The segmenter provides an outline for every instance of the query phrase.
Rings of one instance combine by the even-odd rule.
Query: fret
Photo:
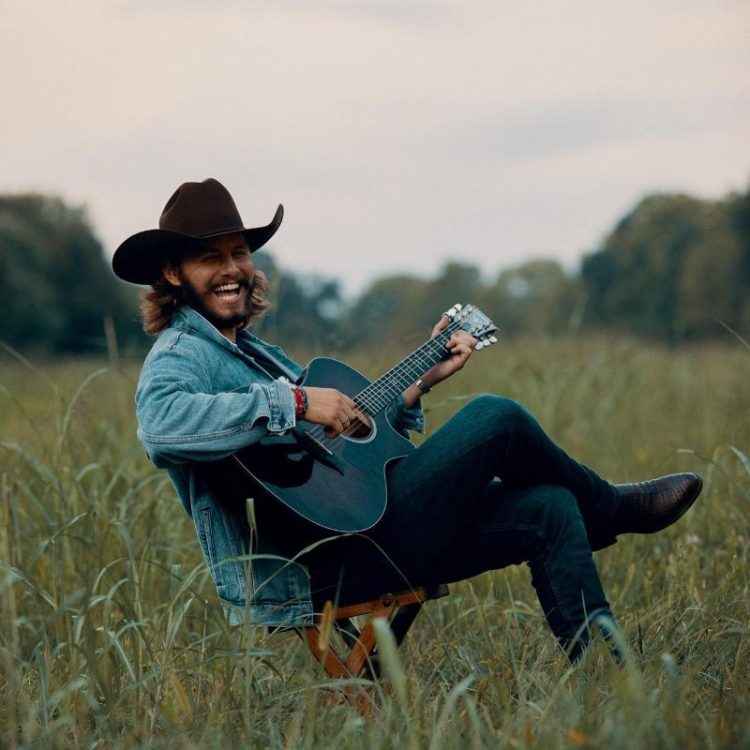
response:
[[[362,410],[370,415],[374,416],[388,405],[400,394],[433,366],[449,356],[445,346],[452,333],[460,328],[460,323],[453,322],[437,336],[429,340],[389,370],[354,397],[354,401]]]

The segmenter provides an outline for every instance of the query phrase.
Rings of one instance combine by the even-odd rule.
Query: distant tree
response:
[[[614,228],[597,250],[584,258],[579,276],[569,276],[555,260],[534,260],[502,271],[493,283],[483,284],[479,267],[454,261],[446,263],[432,279],[396,273],[373,280],[351,303],[344,300],[338,280],[322,276],[293,274],[279,267],[270,252],[256,253],[253,261],[270,276],[272,309],[256,328],[260,335],[309,353],[375,346],[385,341],[404,347],[422,342],[441,312],[457,302],[478,304],[490,315],[506,335],[564,333],[582,324],[610,331],[619,330],[673,342],[722,334],[721,322],[750,337],[750,189],[710,202],[683,195],[656,195],[643,198]],[[137,316],[137,289],[114,278],[83,208],[66,205],[60,198],[31,194],[0,196],[0,278],[3,284],[4,314],[0,321],[0,340],[20,349],[36,349],[56,353],[105,353],[104,318],[112,318],[121,345],[147,346]]]
[[[374,344],[380,341],[395,341],[403,343],[424,332],[424,325],[421,323],[428,285],[425,281],[412,276],[400,274],[380,278],[371,283],[349,307],[346,311],[344,323],[345,341],[348,346],[358,346]]]
[[[417,318],[423,327],[431,328],[437,320],[441,313],[456,303],[464,304],[469,303],[476,303],[478,295],[482,292],[481,273],[477,266],[453,261],[445,264],[440,270],[436,278],[428,283],[425,289],[425,300],[421,313]]]
[[[556,260],[539,259],[502,271],[494,284],[486,289],[481,297],[482,305],[505,335],[532,334],[556,334],[568,330],[574,321],[574,316],[581,303],[581,289],[577,279],[569,276]]]
[[[673,342],[719,334],[719,319],[730,325],[745,325],[747,320],[747,297],[749,289],[746,229],[743,198],[738,196],[722,201],[705,201],[683,195],[659,195],[645,198],[622,220],[605,240],[600,250],[585,258],[582,267],[582,278],[587,298],[586,323],[608,329],[617,329]]]
[[[738,326],[746,333],[750,333],[750,184],[744,193],[732,193],[726,200],[730,226],[737,239],[740,250],[740,261],[736,270],[734,282],[739,294],[737,321]]]
[[[114,277],[103,255],[101,246],[91,228],[83,208],[67,206],[61,199],[34,194],[0,196],[0,276],[3,286],[3,315],[0,321],[0,339],[18,349],[38,349],[58,353],[102,353],[106,351],[104,318],[111,317],[122,343],[140,340],[135,290],[126,287]]]
[[[271,286],[269,297],[273,306],[257,327],[259,335],[280,341],[286,346],[301,348],[309,352],[321,350],[340,349],[344,344],[341,328],[341,312],[343,304],[339,280],[316,275],[301,276],[284,271],[278,267],[270,253],[260,253],[253,257],[256,266],[265,272],[269,279]]]

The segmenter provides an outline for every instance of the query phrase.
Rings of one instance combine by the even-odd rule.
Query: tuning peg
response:
[[[475,346],[475,350],[478,351],[485,347],[487,345],[485,341],[482,339],[478,341],[478,342]]]
[[[489,341],[493,344],[498,342],[498,338],[493,335],[494,336],[490,336]]]

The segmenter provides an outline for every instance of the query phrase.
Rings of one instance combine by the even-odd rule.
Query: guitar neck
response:
[[[437,363],[449,357],[451,353],[444,347],[452,333],[461,327],[459,323],[453,321],[441,333],[427,341],[359,393],[353,399],[360,409],[373,417],[387,407],[401,393]]]

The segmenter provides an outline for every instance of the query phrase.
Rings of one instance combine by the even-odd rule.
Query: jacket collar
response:
[[[240,348],[224,336],[209,321],[193,308],[187,305],[182,305],[175,314],[172,322],[172,326],[179,329],[191,331],[236,354],[241,352]]]
[[[253,357],[223,335],[203,316],[193,308],[184,304],[175,314],[171,326],[183,330],[188,330],[214,343],[265,371],[261,364]],[[241,331],[238,335],[250,348],[261,349],[263,356],[270,360],[292,381],[296,379],[296,375],[283,363],[278,360],[267,348],[263,346],[260,339],[247,331]]]

